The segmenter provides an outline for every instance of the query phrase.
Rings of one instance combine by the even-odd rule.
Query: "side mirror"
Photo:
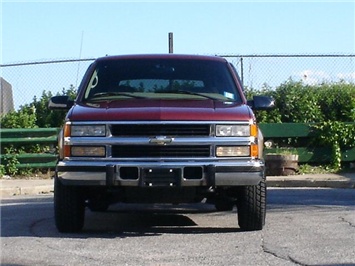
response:
[[[253,100],[248,100],[247,104],[254,110],[266,110],[273,109],[275,106],[275,101],[272,97],[266,96],[253,96]]]
[[[55,97],[51,97],[48,104],[48,108],[52,110],[63,110],[63,109],[67,110],[71,108],[74,104],[74,101],[69,99],[69,96],[53,96]]]

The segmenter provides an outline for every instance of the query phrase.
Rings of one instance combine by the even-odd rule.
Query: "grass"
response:
[[[336,173],[343,172],[341,173],[347,172],[351,172],[351,173],[355,172],[355,168],[345,167],[344,167],[339,171],[336,170],[332,168],[328,165],[314,165],[304,164],[300,164],[298,173],[299,175],[308,174],[323,174]]]

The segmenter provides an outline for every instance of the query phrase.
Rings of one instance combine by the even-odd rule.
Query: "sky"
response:
[[[62,1],[0,0],[0,65],[57,60],[95,58],[107,55],[168,53],[168,34],[172,31],[174,39],[174,53],[181,54],[222,55],[312,55],[316,54],[345,55],[355,55],[355,1],[261,1],[117,1]],[[245,71],[244,76],[247,86],[259,88],[265,83],[275,87],[293,75],[297,79],[307,77],[306,82],[319,83],[325,80],[345,79],[355,82],[355,57],[337,59],[331,58],[321,60],[305,59],[301,61],[273,58],[258,59],[252,58],[244,60]],[[16,108],[32,100],[34,95],[38,97],[45,91],[58,92],[72,84],[77,87],[84,72],[90,62],[67,65],[53,65],[13,67],[0,67],[0,76],[6,79],[12,86]],[[232,61],[239,70],[241,61]]]
[[[174,32],[174,53],[203,54],[326,54],[343,53],[347,54],[355,52],[355,1],[328,1],[300,1],[296,2],[286,1],[248,1],[188,2],[184,1],[138,2],[124,2],[114,1],[106,2],[78,1],[74,2],[66,1],[59,2],[45,1],[17,1],[1,0],[1,64],[56,59],[97,57],[116,54],[148,53],[168,53],[168,32]]]

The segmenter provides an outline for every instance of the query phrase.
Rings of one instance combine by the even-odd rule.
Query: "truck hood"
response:
[[[142,100],[133,99],[131,100],[124,100],[110,101],[97,103],[75,104],[68,114],[69,121],[194,121],[247,121],[254,118],[250,109],[247,105],[238,103],[209,100],[168,100],[146,99]]]

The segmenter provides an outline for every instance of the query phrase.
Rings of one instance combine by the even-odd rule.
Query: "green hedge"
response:
[[[296,123],[316,123],[328,121],[351,122],[355,122],[355,84],[341,83],[336,83],[317,85],[307,85],[301,82],[297,82],[290,80],[278,86],[276,89],[266,88],[260,90],[246,89],[246,95],[248,99],[255,95],[268,95],[274,97],[276,104],[276,108],[271,111],[262,111],[256,112],[258,121],[264,123],[281,123],[285,122]]]
[[[254,95],[268,95],[273,97],[276,102],[276,108],[271,111],[257,111],[256,116],[259,123],[314,123],[313,129],[317,136],[310,142],[305,143],[306,140],[299,138],[292,138],[278,139],[273,143],[277,147],[295,148],[305,146],[311,147],[316,146],[331,147],[332,153],[332,160],[331,167],[337,170],[341,168],[341,149],[347,149],[355,146],[355,125],[348,122],[355,122],[355,84],[350,84],[342,82],[317,85],[308,85],[301,82],[297,82],[290,80],[273,89],[266,87],[261,90],[246,89],[246,95],[249,100]]]
[[[19,110],[11,112],[1,117],[1,128],[42,128],[61,127],[63,123],[67,111],[49,110],[48,105],[49,99],[53,96],[52,92],[48,91],[43,91],[42,96],[38,99],[35,95],[32,103],[20,106]],[[74,99],[76,94],[76,90],[74,86],[71,85],[66,91],[63,87],[61,94],[60,92],[55,95],[68,95]]]

